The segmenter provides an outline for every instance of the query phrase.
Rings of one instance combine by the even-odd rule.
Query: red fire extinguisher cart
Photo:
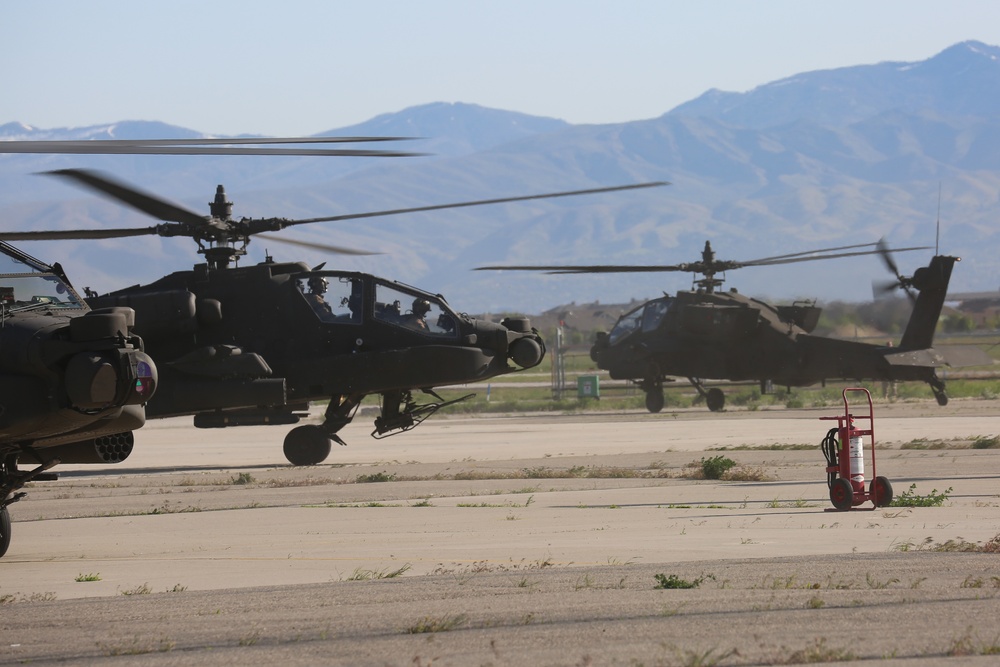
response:
[[[830,429],[821,445],[828,464],[826,470],[831,502],[838,511],[849,510],[870,500],[873,504],[872,509],[889,505],[894,497],[889,479],[876,475],[873,403],[870,392],[864,388],[845,388],[843,392],[844,414],[831,417],[820,417],[821,420],[838,420],[838,427]],[[850,410],[848,393],[863,393],[867,401],[867,414],[853,414]],[[865,458],[870,458],[871,482],[866,492],[865,485]],[[859,423],[867,420],[868,429],[860,428]],[[866,450],[870,450],[870,457],[866,455]],[[865,443],[866,436],[869,440]]]

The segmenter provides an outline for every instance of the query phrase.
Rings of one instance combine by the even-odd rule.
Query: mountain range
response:
[[[570,276],[471,271],[475,266],[499,264],[675,264],[697,260],[707,239],[721,259],[743,260],[886,239],[891,247],[931,247],[896,257],[904,274],[927,262],[934,249],[963,258],[952,279],[953,291],[997,290],[1000,273],[1000,47],[965,41],[921,62],[890,62],[803,73],[741,93],[712,90],[657,117],[608,125],[580,125],[464,103],[438,103],[414,107],[320,135],[415,136],[392,147],[430,155],[406,158],[379,158],[0,155],[0,210],[6,230],[147,226],[156,221],[37,173],[69,167],[97,168],[206,215],[216,184],[224,184],[237,216],[301,218],[659,180],[672,185],[647,190],[302,226],[284,233],[288,238],[369,249],[384,254],[367,257],[336,257],[261,240],[251,243],[251,262],[266,256],[372,272],[444,294],[457,310],[476,313],[510,311],[536,313],[569,302],[617,303],[690,288],[691,276],[678,273]],[[26,243],[20,247],[46,261],[61,261],[75,284],[105,291],[150,280],[200,261],[190,240],[140,237],[105,241]],[[871,300],[871,282],[887,277],[877,257],[861,257],[729,272],[726,286],[771,299]],[[0,125],[0,139],[192,138],[203,134],[159,122],[129,121],[95,127],[40,130],[17,122]]]

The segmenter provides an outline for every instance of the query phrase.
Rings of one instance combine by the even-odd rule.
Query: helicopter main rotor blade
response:
[[[316,243],[292,239],[283,238],[269,234],[260,233],[256,235],[257,238],[306,248],[319,250],[336,254],[366,256],[382,254],[381,253],[339,246]]]
[[[880,254],[881,250],[874,250],[832,254],[828,255],[805,257],[794,257],[786,259],[754,260],[746,262],[739,262],[740,266],[763,266],[822,260],[828,259]],[[897,249],[897,252],[903,252],[930,249],[926,246]]]
[[[414,137],[317,136],[313,137],[255,137],[170,139],[115,139],[32,141],[19,141],[5,142],[11,144],[66,145],[123,145],[146,146],[175,145],[248,145],[332,143],[347,143],[397,141],[410,141],[418,138]],[[0,146],[6,145],[0,142]]]
[[[15,142],[0,142],[0,153],[35,153],[133,155],[262,155],[285,156],[329,156],[352,157],[415,157],[427,155],[423,153],[396,151],[341,149],[282,148],[225,146],[162,146],[108,145],[96,147],[85,145],[66,145],[51,148],[30,146],[21,148],[5,146]],[[31,144],[42,142],[24,142]]]
[[[93,170],[77,169],[64,169],[43,173],[65,178],[101,193],[155,218],[164,221],[181,223],[201,228],[207,225],[207,217],[203,216],[151,194],[143,192],[136,188]]]
[[[257,138],[146,139],[138,140],[121,139],[103,140],[11,141],[0,141],[0,153],[63,154],[140,154],[163,155],[262,155],[325,156],[391,157],[408,157],[426,155],[422,153],[363,149],[296,148],[286,147],[276,148],[263,146],[283,144],[313,144],[400,141],[412,139],[407,137],[264,137]]]
[[[8,232],[0,231],[0,240],[9,241],[71,240],[88,239],[105,239],[160,234],[160,229],[156,227],[144,228],[101,229],[79,230],[45,231],[21,232]]]
[[[526,271],[541,271],[553,274],[611,273],[669,272],[674,271],[687,271],[691,269],[686,265],[519,265],[499,265],[497,266],[489,266],[477,267],[473,270],[503,270]]]
[[[860,247],[867,247],[876,244],[858,244],[849,246],[784,255],[749,261],[735,261],[715,260],[709,263],[701,261],[676,265],[525,265],[504,266],[502,265],[478,267],[474,270],[497,270],[542,271],[552,274],[620,273],[668,272],[714,273],[746,267],[776,265],[864,255],[877,254],[879,250],[873,250],[820,255],[815,253],[843,250]],[[899,252],[928,249],[927,247],[900,248]]]
[[[645,183],[570,191],[482,200],[396,209],[381,211],[293,220],[283,220],[275,221],[281,228],[303,224],[349,220],[446,209],[467,207],[512,202],[611,192],[663,186],[671,184],[668,182],[659,181]]]
[[[877,243],[865,243],[815,250],[807,251],[763,258],[754,261],[766,261],[806,256],[807,255],[815,255],[818,253],[827,253],[845,250],[867,247],[877,246]]]

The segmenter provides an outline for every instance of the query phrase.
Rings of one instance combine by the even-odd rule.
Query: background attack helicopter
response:
[[[126,308],[90,310],[80,295],[75,292],[58,264],[50,266],[0,241],[0,557],[8,550],[11,537],[11,522],[8,507],[26,495],[19,491],[27,482],[55,480],[55,474],[45,472],[59,463],[119,463],[130,454],[133,444],[132,431],[142,426],[145,419],[143,405],[154,393],[157,380],[156,366],[142,350],[142,341],[133,334],[134,312]],[[27,470],[19,470],[19,463],[33,466]]]
[[[455,313],[441,296],[358,272],[311,270],[306,264],[265,262],[251,267],[233,267],[253,236],[282,241],[263,232],[274,232],[294,225],[659,186],[659,182],[296,220],[276,218],[234,220],[223,187],[219,186],[208,217],[200,215],[112,179],[84,169],[54,172],[166,222],[150,228],[0,233],[0,239],[40,240],[109,238],[140,235],[185,236],[195,240],[208,262],[188,271],[177,272],[152,283],[87,298],[94,307],[129,306],[136,310],[136,331],[143,336],[152,357],[160,362],[160,391],[147,408],[149,418],[194,414],[197,427],[298,423],[311,401],[330,399],[323,424],[295,427],[284,440],[285,457],[298,466],[324,461],[339,430],[350,422],[362,399],[369,394],[381,394],[381,416],[375,420],[375,438],[411,428],[447,404],[432,391],[435,386],[474,382],[537,365],[545,355],[544,343],[526,318],[508,318],[498,324]],[[348,248],[292,242],[336,253],[361,253]],[[435,401],[419,405],[412,396],[413,389],[429,394]],[[134,141],[126,144],[152,151],[160,144]]]
[[[988,364],[992,361],[977,348],[950,348],[947,353],[933,348],[933,339],[953,267],[959,258],[936,255],[910,279],[901,276],[884,243],[854,245],[739,262],[716,259],[710,243],[706,241],[701,261],[675,265],[633,266],[488,266],[477,270],[526,270],[565,274],[628,272],[691,272],[703,276],[695,282],[696,289],[654,299],[621,316],[611,331],[598,333],[590,354],[592,359],[614,379],[633,380],[645,392],[647,410],[658,413],[664,406],[663,384],[674,376],[688,378],[712,411],[722,411],[726,397],[720,388],[705,389],[703,379],[758,380],[762,394],[769,392],[771,385],[806,386],[832,379],[920,380],[929,384],[940,406],[948,402],[944,382],[935,374],[938,367]],[[732,269],[809,261],[878,253],[897,278],[888,289],[903,288],[912,298],[914,307],[898,348],[812,335],[822,310],[811,302],[774,306],[738,293],[734,288],[725,293],[716,291],[724,281],[715,275]],[[859,251],[855,249],[876,246],[874,250]],[[900,252],[923,248],[904,248]]]

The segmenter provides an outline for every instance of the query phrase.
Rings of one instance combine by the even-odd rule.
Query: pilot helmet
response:
[[[413,301],[412,312],[417,315],[421,316],[425,315],[430,310],[431,306],[429,300],[418,298]]]
[[[324,294],[327,290],[327,280],[320,276],[314,276],[309,279],[308,283],[311,293],[316,294]]]

